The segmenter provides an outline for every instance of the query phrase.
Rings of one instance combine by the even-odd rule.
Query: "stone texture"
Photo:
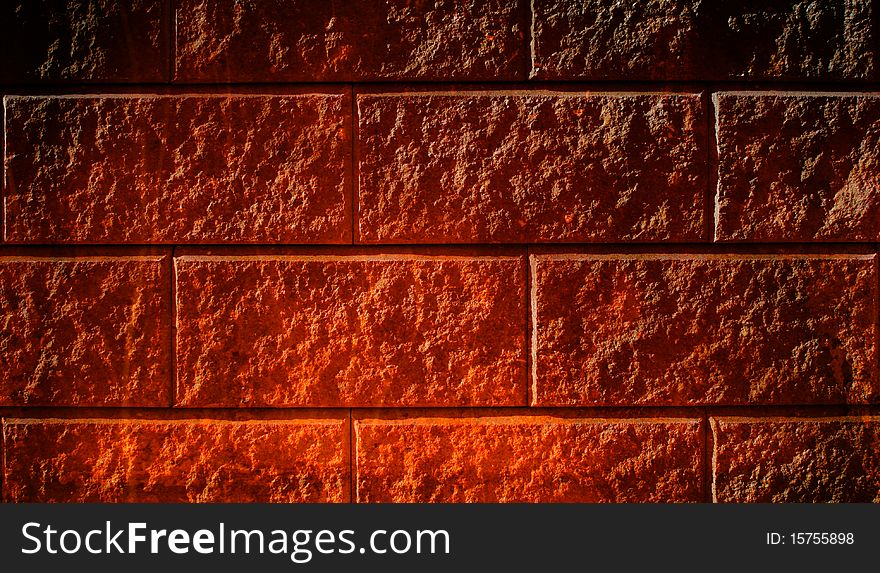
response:
[[[609,405],[795,404],[869,403],[880,400],[877,376],[877,277],[875,256],[841,255],[818,256],[654,255],[615,256],[551,255],[532,258],[533,301],[533,404],[542,406]]]
[[[748,503],[785,502],[809,503],[832,502],[880,503],[880,418],[811,419],[761,419],[723,418],[711,420],[715,446],[713,461],[713,496],[717,502],[744,502]]]
[[[349,475],[347,418],[284,421],[268,420],[234,422],[214,420],[187,421],[119,420],[7,419],[4,424],[5,478],[4,499],[10,502],[131,502],[348,502]]]
[[[176,79],[180,81],[328,81],[413,80],[506,80],[525,79],[528,58],[525,42],[526,14],[521,0],[436,0],[429,2],[405,0],[310,0],[303,2],[280,0],[256,0],[249,2],[216,2],[209,0],[182,0],[177,3],[176,26]]]
[[[177,292],[177,404],[185,406],[315,406],[319,407],[525,405],[525,265],[522,257],[433,257],[376,255],[356,257],[181,257],[176,260]]]
[[[168,40],[163,33],[163,0],[6,0],[0,4],[0,53],[4,54],[3,64],[0,68],[0,83],[18,83],[52,81],[95,82],[162,82],[168,78],[165,50]]]
[[[6,238],[15,243],[41,243],[350,242],[349,196],[350,142],[348,127],[350,109],[348,94],[306,94],[263,96],[130,96],[6,97]]]
[[[355,422],[357,502],[673,502],[700,501],[702,493],[702,433],[699,420],[676,419],[608,420],[519,416],[494,418],[429,418],[402,420],[360,420]]]
[[[533,60],[532,77],[555,80],[575,79],[594,80],[722,80],[735,79],[758,80],[868,80],[876,77],[873,49],[875,38],[871,0],[846,0],[835,2],[820,0],[788,0],[773,2],[762,0],[697,0],[634,2],[622,0],[532,0],[533,20]]]
[[[534,91],[530,92],[492,92],[359,95],[359,240],[369,243],[385,243],[606,241],[703,241],[706,175],[705,114],[700,96],[692,94],[588,94]]]
[[[169,406],[171,401],[170,361],[171,341],[170,281],[167,258],[160,256],[138,256],[115,258],[29,258],[0,256],[0,406],[21,405],[82,406]]]
[[[861,94],[769,94],[721,93],[714,96],[717,113],[719,164],[716,239],[724,241],[880,241],[880,96]]]

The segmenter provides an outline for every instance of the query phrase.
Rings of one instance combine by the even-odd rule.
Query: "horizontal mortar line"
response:
[[[700,77],[661,79],[639,78],[592,78],[573,75],[569,78],[529,78],[524,75],[510,79],[437,77],[433,78],[417,78],[409,77],[366,79],[349,78],[345,79],[306,79],[273,81],[240,79],[231,81],[155,79],[147,81],[123,80],[36,80],[8,81],[0,83],[0,90],[8,88],[45,88],[74,86],[91,87],[95,86],[120,87],[138,86],[207,87],[267,86],[318,85],[359,85],[382,86],[393,84],[432,85],[442,84],[459,85],[546,85],[550,84],[643,85],[682,85],[695,84],[728,85],[748,85],[819,86],[834,85],[853,86],[880,85],[880,79],[840,78],[720,78]]]
[[[122,420],[157,419],[236,419],[237,415],[249,419],[265,420],[343,418],[348,416],[365,417],[380,415],[408,417],[451,417],[546,416],[635,419],[661,417],[700,417],[707,412],[709,416],[772,417],[843,417],[880,415],[880,404],[851,405],[841,404],[789,404],[781,405],[601,406],[468,406],[439,406],[387,407],[377,406],[343,407],[246,407],[242,408],[230,407],[191,408],[179,407],[51,406],[0,406],[0,418],[62,418],[77,419],[112,418]]]
[[[344,407],[310,408],[202,408],[144,407],[85,406],[81,407],[63,406],[0,406],[0,418],[67,418],[74,419],[113,418],[123,420],[154,419],[212,419],[235,420],[239,415],[244,419],[308,419],[347,418],[349,409]]]
[[[133,260],[160,260],[167,257],[177,261],[204,259],[298,258],[320,260],[351,260],[375,258],[400,257],[408,259],[453,257],[463,259],[575,256],[610,258],[629,258],[643,256],[651,258],[744,258],[772,259],[777,258],[868,258],[878,253],[878,247],[874,243],[837,245],[833,244],[751,245],[619,245],[541,244],[535,245],[515,244],[493,245],[464,244],[398,245],[103,245],[12,245],[0,242],[0,260],[25,262],[43,260],[76,261],[99,260],[107,262]],[[161,248],[170,252],[145,253],[137,251],[148,247]],[[171,254],[170,247],[179,248],[183,251]]]
[[[332,249],[349,250],[364,249],[377,250],[394,248],[401,249],[423,249],[434,248],[467,249],[471,248],[490,249],[534,248],[539,249],[572,249],[605,250],[610,249],[658,251],[664,249],[708,249],[714,251],[753,249],[778,249],[782,250],[803,249],[874,249],[880,246],[880,242],[870,241],[834,241],[812,242],[805,241],[777,242],[551,242],[505,243],[454,242],[444,243],[235,243],[74,243],[23,243],[0,241],[0,247],[5,249],[40,250],[54,249],[63,250],[88,249],[92,250],[109,249],[165,249],[176,247],[190,250],[223,248],[244,250],[249,248],[272,249]]]
[[[377,93],[393,93],[402,88],[414,88],[417,95],[422,88],[428,91],[503,91],[532,90],[602,92],[615,92],[619,91],[671,93],[722,92],[774,92],[846,94],[870,93],[880,90],[880,82],[831,82],[819,83],[759,81],[761,82],[686,80],[647,82],[613,80],[541,81],[423,81],[391,80],[380,82],[320,81],[311,82],[191,83],[129,83],[13,84],[0,86],[0,95],[59,95],[70,94],[93,95],[109,94],[126,95],[154,95],[190,93],[194,94],[233,95],[252,93],[262,90],[277,90],[277,94],[269,93],[265,95],[283,95],[287,93],[320,93],[327,90],[339,94],[345,88],[364,89]]]

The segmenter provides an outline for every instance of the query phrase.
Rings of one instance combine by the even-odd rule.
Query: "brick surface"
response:
[[[11,0],[0,5],[0,148],[0,499],[9,502],[647,502],[880,501],[880,143],[880,0],[232,0]]]
[[[138,256],[111,258],[33,258],[0,256],[0,406],[19,405],[118,406],[170,406],[171,319],[169,261],[163,256]]]
[[[85,82],[158,82],[167,80],[167,58],[164,53],[168,40],[163,33],[163,0],[92,0],[88,2],[57,0],[6,0],[0,4],[0,53],[4,54],[3,64],[0,68],[0,83],[17,83],[50,81]]]
[[[608,420],[570,419],[535,416],[517,416],[496,418],[429,418],[402,420],[356,420],[356,485],[358,502],[632,502],[645,501],[668,502],[700,501],[701,495],[702,433],[699,420],[681,419]]]
[[[4,424],[5,470],[5,500],[12,502],[331,502],[348,501],[347,418],[282,421],[207,421],[7,419]]]
[[[347,128],[350,104],[346,94],[307,94],[282,96],[135,96],[7,97],[5,125],[6,147],[6,240],[23,243],[302,242],[350,242],[350,222],[348,213],[350,137]]]
[[[537,405],[803,404],[877,402],[880,397],[876,369],[877,274],[875,256],[780,256],[644,255],[626,256],[551,255],[532,258],[534,341],[534,374],[532,400]]]
[[[704,212],[706,177],[705,116],[700,96],[691,94],[588,94],[537,92],[359,95],[359,191],[358,220],[359,240],[371,243],[603,241],[683,241],[704,239]]]
[[[847,502],[880,503],[880,417],[832,419],[759,419],[723,418],[711,420],[715,446],[713,461],[713,495],[717,502],[795,502],[799,503],[822,502]]]
[[[719,93],[715,97],[717,115],[719,162],[716,239],[742,241],[880,241],[880,96],[864,94]]]
[[[528,58],[525,39],[526,21],[524,2],[517,0],[440,0],[429,2],[412,2],[408,0],[359,0],[290,2],[277,0],[257,0],[246,3],[214,2],[210,0],[182,0],[177,3],[176,26],[176,80],[183,81],[356,81],[414,79],[425,80],[502,80],[525,79]]]
[[[560,80],[713,80],[742,79],[862,80],[876,78],[871,0],[845,0],[837,2],[824,2],[813,0],[788,0],[773,2],[753,0],[687,0],[672,2],[629,2],[621,0],[533,0],[533,78]]]
[[[177,402],[186,406],[412,406],[523,405],[525,400],[525,264],[521,257],[376,256],[352,257],[183,257],[176,259],[177,295]]]

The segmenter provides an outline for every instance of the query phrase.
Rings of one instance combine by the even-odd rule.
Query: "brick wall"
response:
[[[341,0],[6,1],[0,8],[4,178],[0,283],[0,396],[3,501],[880,501],[880,379],[878,375],[878,241],[880,237],[880,21],[876,2],[860,0],[622,2],[617,0]]]

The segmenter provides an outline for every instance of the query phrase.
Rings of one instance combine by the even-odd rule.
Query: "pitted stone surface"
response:
[[[10,96],[6,98],[6,239],[18,243],[277,243],[350,242],[350,224],[348,212],[350,142],[347,123],[351,111],[347,94],[305,94],[261,96]]]
[[[484,406],[525,405],[525,267],[522,257],[457,257],[379,256],[375,257],[181,257],[176,260],[177,292],[177,403],[186,406],[335,406]]]
[[[716,239],[723,241],[876,241],[880,236],[880,97],[869,94],[852,95],[720,93],[715,96],[718,134],[719,166],[718,173]]]
[[[0,68],[0,82],[17,83],[40,81],[57,82],[161,82],[167,79],[167,57],[164,51],[169,39],[163,36],[163,0],[91,0],[87,2],[71,0],[4,0],[0,5],[0,53],[4,54],[3,64]]]
[[[601,420],[517,416],[494,418],[480,418],[385,420],[360,420],[355,423],[357,451],[357,502],[672,502],[699,501],[702,490],[702,432],[699,420],[683,419]]]
[[[533,405],[545,406],[757,404],[809,404],[876,403],[880,398],[876,369],[877,276],[874,255],[787,256],[663,255],[603,256],[578,255],[540,255],[532,258],[532,278],[534,282]]]
[[[834,2],[819,0],[690,0],[639,2],[623,0],[532,0],[533,24],[533,78],[552,80],[869,80],[875,78],[873,13],[871,0],[845,0]]]
[[[527,24],[524,3],[518,0],[433,0],[429,2],[402,0],[348,0],[296,2],[273,0],[253,0],[247,3],[217,2],[210,0],[183,0],[177,3],[176,24],[176,79],[182,81],[272,81],[471,80],[506,80],[525,79],[528,54],[525,41]]]
[[[189,421],[119,420],[7,419],[3,426],[6,458],[4,499],[11,502],[126,502],[130,503],[231,502],[339,502],[348,500],[347,418],[333,419],[226,421],[211,420]]]
[[[770,419],[721,418],[712,420],[715,449],[713,458],[714,498],[719,503],[821,503],[825,502],[866,503],[880,503],[880,418],[811,419],[807,418]]]
[[[697,241],[705,239],[706,123],[701,97],[694,94],[586,94],[555,92],[423,94],[359,95],[359,239],[366,243],[533,242]]]
[[[0,256],[0,406],[170,406],[171,335],[170,281],[167,257],[156,256],[106,258],[29,258]]]

